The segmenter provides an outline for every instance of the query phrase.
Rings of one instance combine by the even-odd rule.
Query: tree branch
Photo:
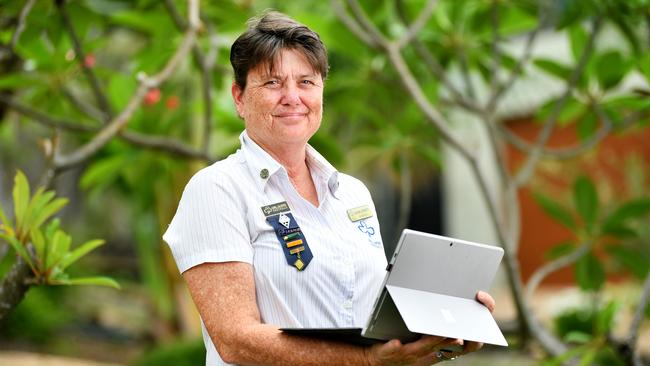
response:
[[[32,274],[30,267],[19,257],[17,257],[16,261],[6,274],[0,284],[0,321],[4,319],[12,309],[16,307],[21,302],[29,288],[28,279],[30,279]]]
[[[502,56],[498,46],[500,40],[499,27],[499,0],[492,0],[492,4],[490,12],[492,35],[492,40],[491,49],[493,61],[491,65],[491,90],[496,90],[499,83],[498,75],[501,65],[501,58]]]
[[[558,160],[563,160],[572,159],[586,152],[596,146],[606,138],[613,129],[613,124],[611,120],[602,110],[599,105],[594,104],[595,113],[602,122],[602,124],[597,132],[584,141],[574,145],[558,148],[544,147],[541,153],[542,158],[548,158]],[[535,145],[518,136],[504,126],[499,124],[500,132],[505,139],[517,149],[525,153],[531,153]],[[623,130],[629,127],[638,121],[642,117],[643,113],[639,112],[635,112],[626,117],[619,129]]]
[[[539,24],[535,30],[528,35],[522,56],[518,61],[509,76],[506,82],[492,89],[492,93],[488,101],[486,109],[490,111],[494,111],[498,102],[503,94],[511,88],[516,80],[521,74],[525,66],[531,57],[532,55],[532,50],[538,35],[544,27],[546,27],[548,21],[551,17],[549,11],[543,14]]]
[[[477,114],[481,114],[483,111],[474,100],[468,99],[458,91],[458,90],[450,81],[447,77],[445,70],[443,68],[423,43],[416,36],[411,39],[411,43],[414,45],[416,52],[436,78],[444,85],[445,89],[451,93],[453,103],[460,106],[470,112]],[[407,18],[403,0],[397,0],[396,3],[397,14],[401,21],[405,24],[409,22]]]
[[[592,243],[590,242],[585,242],[572,252],[547,263],[535,271],[528,282],[526,288],[526,295],[529,300],[531,300],[537,288],[543,281],[549,275],[574,263],[588,253]]]
[[[389,42],[367,16],[357,0],[347,0],[347,3],[351,10],[354,17],[360,26],[358,28],[364,29],[373,41],[374,44],[382,48],[386,49]]]
[[[133,145],[168,153],[181,157],[199,159],[207,162],[216,161],[215,157],[211,157],[204,152],[196,150],[180,141],[170,138],[159,136],[152,136],[131,131],[122,131],[116,136]],[[72,132],[85,133],[95,133],[100,131],[100,127],[89,126],[66,120],[55,119],[46,114],[24,105],[8,97],[0,95],[0,102],[10,107],[17,112],[32,119],[38,123],[54,128],[58,128]]]
[[[202,150],[207,153],[211,144],[210,140],[211,136],[213,114],[212,95],[212,73],[213,65],[208,60],[199,46],[196,42],[192,48],[192,53],[195,61],[201,72],[201,86],[204,108],[204,116],[203,121],[204,129],[202,145]],[[173,0],[165,0],[164,4],[178,29],[183,32],[187,32],[188,25],[178,12]]]
[[[396,41],[398,49],[404,47],[413,40],[426,24],[432,15],[433,11],[434,11],[437,0],[428,0],[424,7],[414,22],[410,25],[405,33],[401,38]]]
[[[6,45],[6,49],[0,53],[0,60],[3,60],[11,55],[14,51],[16,45],[18,41],[26,26],[26,19],[29,14],[35,3],[35,0],[27,0],[21,10],[18,19],[15,31],[13,33],[9,43]]]
[[[63,20],[64,25],[72,41],[73,47],[79,63],[90,84],[92,90],[96,100],[103,114],[103,122],[108,123],[113,118],[113,114],[111,106],[95,73],[92,68],[87,65],[85,61],[86,54],[84,53],[81,42],[75,30],[66,8],[66,0],[62,0],[60,1],[55,1]]]
[[[479,168],[477,159],[451,132],[447,127],[446,122],[442,116],[430,103],[412,74],[401,54],[399,49],[394,43],[386,43],[385,51],[400,76],[405,87],[427,118],[436,128],[443,139],[467,161],[475,178],[478,182],[482,195],[486,201],[492,223],[496,230],[500,243],[506,249],[514,245],[507,246],[505,242],[508,238],[500,222],[495,198],[490,194],[484,173]],[[550,354],[557,355],[566,351],[566,346],[548,331],[534,318],[530,312],[524,296],[523,286],[521,282],[519,266],[517,259],[510,250],[505,250],[505,264],[508,276],[507,276],[514,299],[522,324],[523,329],[530,330],[535,334],[536,338]],[[367,19],[362,12],[361,17]]]
[[[104,117],[103,118],[103,113],[94,106],[84,101],[78,97],[68,88],[62,86],[61,90],[65,96],[75,108],[89,117],[98,121],[102,122]]]
[[[522,186],[531,176],[537,163],[541,157],[543,148],[549,140],[558,118],[564,106],[568,100],[579,80],[593,50],[596,37],[600,30],[602,24],[603,16],[599,15],[594,22],[593,28],[579,61],[567,83],[565,91],[555,105],[551,113],[544,123],[543,130],[539,135],[533,149],[524,165],[513,180],[513,184],[518,187]]]
[[[334,11],[337,16],[342,22],[354,35],[372,48],[376,48],[380,46],[375,42],[373,38],[369,36],[347,12],[344,7],[340,0],[331,0],[330,3]]]
[[[142,73],[139,77],[140,85],[125,107],[123,111],[111,121],[90,141],[68,155],[55,155],[54,160],[54,166],[57,171],[64,170],[80,163],[88,159],[107,143],[127,125],[134,112],[140,105],[148,90],[158,86],[168,78],[176,68],[182,59],[186,57],[194,44],[196,37],[197,24],[191,24],[184,37],[180,46],[172,57],[167,63],[161,72],[156,75],[148,77]],[[198,0],[191,0],[189,5],[198,11]]]
[[[648,271],[644,283],[641,295],[631,324],[628,331],[627,342],[633,355],[636,354],[635,350],[640,327],[642,322],[645,317],[645,312],[648,305],[650,301],[650,271]]]

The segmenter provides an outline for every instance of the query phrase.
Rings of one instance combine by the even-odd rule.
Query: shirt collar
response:
[[[282,171],[286,176],[286,171],[283,166],[279,163],[267,152],[248,136],[247,132],[245,129],[240,135],[241,148],[249,170],[257,186],[261,190],[263,191],[271,177]],[[335,197],[339,186],[338,175],[338,171],[319,153],[311,146],[307,143],[306,150],[306,159],[313,176],[317,177],[316,179],[326,182],[329,190]]]

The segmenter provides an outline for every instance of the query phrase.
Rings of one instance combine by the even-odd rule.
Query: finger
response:
[[[483,347],[483,343],[479,342],[466,342],[464,349],[462,353],[465,354],[477,351]]]
[[[427,335],[422,337],[416,341],[405,344],[403,348],[403,351],[410,354],[416,355],[420,357],[430,354],[432,351],[436,351],[440,349],[440,345],[445,344],[447,338]]]
[[[476,298],[479,302],[483,303],[489,310],[491,312],[493,312],[495,308],[496,304],[494,299],[493,299],[491,295],[486,292],[482,291],[478,291]]]

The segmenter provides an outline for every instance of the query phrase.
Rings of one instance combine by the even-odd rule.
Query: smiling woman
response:
[[[415,342],[403,344],[398,340],[367,347],[282,334],[280,327],[362,327],[369,314],[385,273],[386,261],[374,204],[363,182],[338,171],[307,143],[321,124],[324,80],[328,70],[326,49],[315,32],[282,14],[270,12],[250,22],[248,30],[237,39],[230,50],[235,77],[231,90],[238,113],[244,120],[246,129],[240,136],[241,149],[229,157],[197,173],[186,186],[177,211],[164,237],[170,247],[201,315],[208,365],[240,364],[263,365],[430,365],[480,348],[480,344],[465,342],[463,352],[445,354],[439,350],[462,341],[425,335]],[[482,294],[480,299],[492,310],[495,304],[490,295]]]

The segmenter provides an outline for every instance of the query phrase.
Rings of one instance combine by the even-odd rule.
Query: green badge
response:
[[[372,217],[373,213],[371,209],[370,209],[368,205],[364,205],[359,207],[358,207],[347,210],[347,212],[349,219],[353,222]]]

